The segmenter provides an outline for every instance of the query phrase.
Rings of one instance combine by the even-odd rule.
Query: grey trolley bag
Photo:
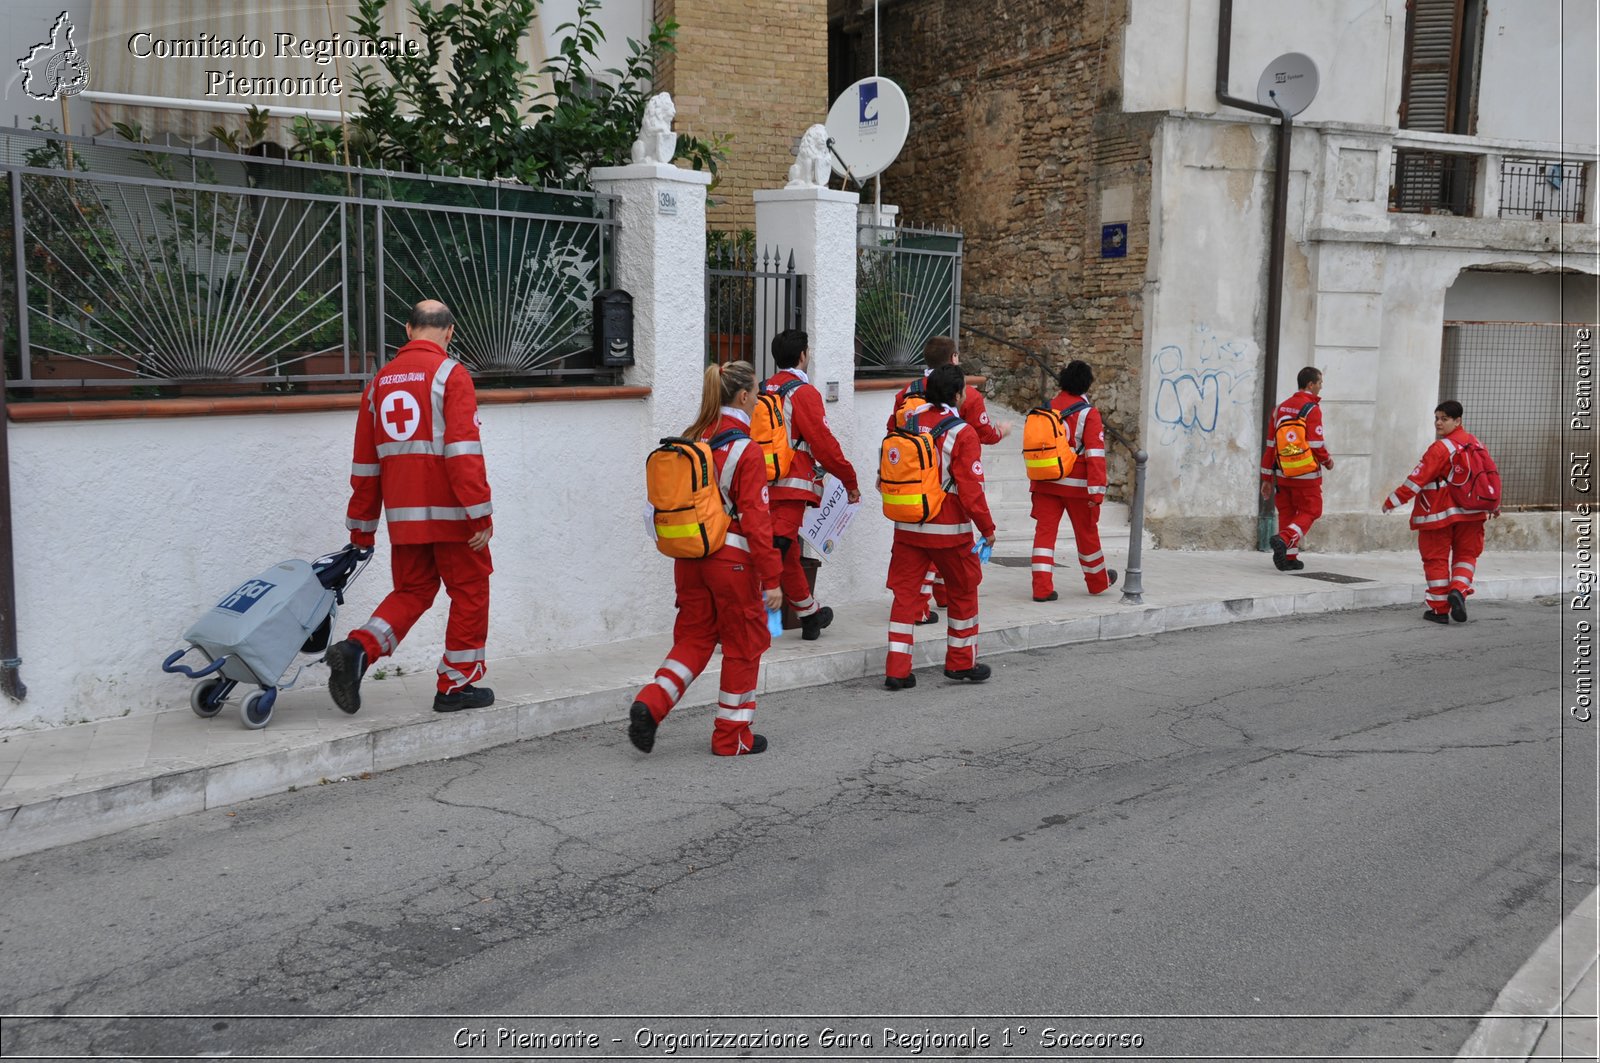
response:
[[[309,563],[303,560],[285,560],[232,590],[182,635],[191,645],[167,656],[162,669],[198,680],[190,694],[191,709],[203,719],[218,715],[236,684],[245,683],[260,687],[244,696],[239,707],[242,724],[249,729],[264,728],[270,720],[277,694],[297,682],[301,668],[284,680],[297,654],[320,654],[326,649],[344,589],[358,576],[372,556],[372,549],[351,545]],[[198,649],[210,662],[196,669],[180,663],[182,657]]]

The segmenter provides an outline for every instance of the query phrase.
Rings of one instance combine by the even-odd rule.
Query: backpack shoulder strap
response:
[[[1306,417],[1312,409],[1318,405],[1318,400],[1315,399],[1301,406],[1297,416],[1302,419]]]
[[[777,388],[775,392],[778,396],[785,398],[804,385],[805,381],[795,380],[790,380]]]
[[[740,438],[749,439],[748,433],[742,429],[728,429],[710,438],[708,442],[710,447],[714,450],[720,449],[725,446]]]
[[[952,415],[944,418],[935,424],[929,433],[936,439],[955,429],[965,425],[965,422],[958,416]]]
[[[1088,408],[1091,404],[1085,400],[1081,400],[1070,405],[1066,408],[1060,411],[1059,415],[1064,420],[1080,410]]]
[[[926,376],[912,381],[908,387],[906,393],[906,397],[916,396],[920,396],[924,394],[926,385]]]
[[[751,443],[750,436],[738,430],[728,430],[713,438],[710,442],[714,450],[728,444],[728,453],[718,477],[718,487],[723,499],[725,510],[732,516],[739,516],[732,497],[733,478],[745,450]]]

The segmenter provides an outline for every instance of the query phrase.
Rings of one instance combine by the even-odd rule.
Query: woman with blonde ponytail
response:
[[[711,752],[725,756],[761,754],[768,746],[766,737],[751,731],[760,658],[771,643],[765,611],[781,607],[781,560],[773,543],[765,466],[760,447],[749,439],[750,415],[757,401],[756,376],[748,361],[706,368],[700,412],[683,435],[690,440],[709,440],[725,502],[733,517],[723,547],[705,558],[674,560],[674,578],[678,610],[673,647],[652,681],[637,694],[630,711],[629,738],[642,753],[653,749],[657,728],[706,665],[719,642],[724,654]]]

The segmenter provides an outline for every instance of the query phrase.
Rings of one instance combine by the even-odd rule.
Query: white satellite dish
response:
[[[832,163],[834,173],[853,178],[858,185],[886,169],[894,160],[905,143],[909,130],[909,106],[905,95],[899,86],[887,78],[867,77],[851,85],[836,99],[828,114],[826,125],[833,153]]]
[[[1319,87],[1318,70],[1313,60],[1301,53],[1288,53],[1271,62],[1261,76],[1257,89],[1257,101],[1263,105],[1281,110],[1292,117],[1304,111],[1314,99]]]

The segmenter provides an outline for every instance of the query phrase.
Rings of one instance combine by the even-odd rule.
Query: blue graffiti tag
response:
[[[1194,329],[1199,341],[1191,358],[1180,345],[1165,345],[1151,359],[1157,376],[1153,416],[1163,427],[1161,433],[1163,445],[1175,442],[1181,433],[1213,433],[1220,424],[1223,407],[1250,403],[1253,392],[1254,367],[1249,364],[1250,349],[1238,341],[1220,341],[1207,325],[1199,324]]]

